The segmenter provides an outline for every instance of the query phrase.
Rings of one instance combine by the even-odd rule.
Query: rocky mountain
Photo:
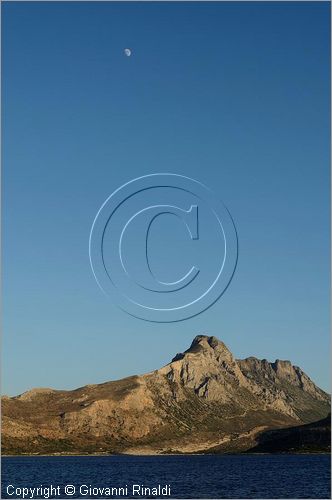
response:
[[[248,451],[251,453],[329,453],[331,450],[331,414],[329,416],[319,421],[303,425],[281,429],[271,430],[261,433],[257,438],[257,445]]]
[[[176,355],[171,362],[159,370],[140,376],[133,376],[120,380],[82,387],[72,391],[65,391],[49,389],[34,389],[16,397],[3,397],[2,402],[2,445],[4,454],[37,453],[120,453],[143,454],[164,453],[231,452],[248,450],[257,444],[258,437],[267,430],[313,422],[325,417],[330,411],[330,396],[317,387],[301,369],[286,361],[269,362],[252,357],[242,360],[236,360],[223,342],[214,337],[196,336],[187,352]]]

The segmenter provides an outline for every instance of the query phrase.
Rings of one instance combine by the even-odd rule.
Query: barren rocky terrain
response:
[[[256,445],[261,434],[269,430],[309,423],[326,417],[330,410],[330,396],[317,387],[303,371],[289,362],[278,360],[270,362],[252,357],[237,361],[222,341],[214,337],[202,335],[196,337],[187,351],[177,355],[169,364],[154,372],[96,385],[90,385],[70,391],[47,389],[34,389],[18,396],[2,398],[2,446],[4,454],[103,453],[151,454],[170,453],[234,452],[249,450]]]
[[[252,453],[330,453],[331,449],[331,414],[329,416],[319,421],[294,427],[290,427],[283,429],[279,429],[269,430],[259,435],[257,439],[257,445],[248,451]]]

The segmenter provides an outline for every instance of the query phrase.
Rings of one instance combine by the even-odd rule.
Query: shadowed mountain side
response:
[[[330,396],[315,385],[303,371],[289,362],[277,360],[273,363],[251,357],[243,360],[236,360],[223,342],[214,337],[201,335],[194,338],[189,350],[175,356],[169,364],[151,373],[96,385],[90,385],[71,391],[62,391],[50,389],[35,389],[13,398],[6,397],[2,398],[2,440],[3,452],[8,454],[35,453],[124,453],[140,454],[204,452],[216,447],[221,451],[243,451],[253,447],[259,434],[266,430],[312,422],[324,417],[330,412]]]
[[[253,453],[281,453],[285,452],[298,453],[327,453],[331,451],[331,414],[330,416],[316,422],[304,425],[292,427],[284,429],[272,430],[264,432],[257,437],[257,446],[247,451]]]

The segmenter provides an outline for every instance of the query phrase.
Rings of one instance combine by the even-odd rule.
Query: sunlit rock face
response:
[[[197,335],[187,350],[175,356],[169,364],[154,372],[97,385],[90,385],[71,391],[59,391],[51,389],[35,389],[14,398],[4,397],[2,403],[2,443],[4,453],[143,453],[225,451],[242,451],[253,447],[258,436],[266,430],[312,422],[325,417],[330,412],[330,396],[315,385],[300,368],[292,365],[290,361],[277,360],[272,362],[251,357],[237,361],[224,343],[212,336]]]

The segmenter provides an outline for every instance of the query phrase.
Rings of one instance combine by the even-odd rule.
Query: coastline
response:
[[[318,455],[331,455],[331,451],[324,451],[310,452],[306,451],[302,452],[296,451],[291,452],[279,452],[275,453],[261,452],[243,452],[235,453],[237,452],[227,453],[153,453],[140,454],[120,453],[89,453],[85,454],[79,453],[65,453],[43,454],[20,454],[12,455],[1,454],[1,458],[10,458],[27,457],[31,458],[36,457],[113,457],[117,456],[136,457],[149,457],[172,456],[242,456],[250,456],[267,455],[271,456],[284,455],[311,455],[309,456]]]

